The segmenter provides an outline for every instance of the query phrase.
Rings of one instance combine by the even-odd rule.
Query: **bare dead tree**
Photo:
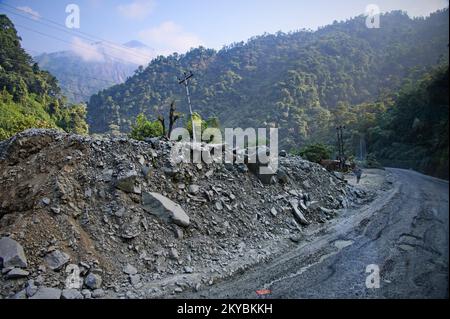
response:
[[[169,127],[168,136],[170,139],[170,135],[173,129],[176,122],[180,117],[180,113],[176,112],[176,110],[175,101],[172,101],[170,105],[169,120]]]
[[[162,132],[163,134],[161,135],[166,136],[165,120],[163,115],[158,115],[158,121],[161,123],[163,132]]]

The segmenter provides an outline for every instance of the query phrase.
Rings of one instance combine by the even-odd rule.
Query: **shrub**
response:
[[[309,161],[318,163],[322,160],[329,159],[331,158],[331,150],[329,146],[324,144],[318,143],[314,144],[308,145],[304,147],[298,152],[300,156],[301,156]]]
[[[138,140],[143,140],[146,138],[162,136],[163,134],[163,129],[162,124],[158,121],[151,122],[147,119],[145,115],[141,113],[137,117],[135,122],[136,123],[132,125],[132,129],[128,137]]]

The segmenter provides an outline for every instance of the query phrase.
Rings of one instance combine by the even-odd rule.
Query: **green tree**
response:
[[[330,159],[331,157],[331,150],[329,146],[324,144],[318,143],[314,144],[311,144],[304,147],[298,152],[300,156],[312,162],[318,163],[322,160]]]
[[[162,125],[160,121],[155,121],[153,122],[149,121],[145,115],[141,113],[137,117],[134,124],[133,123],[131,131],[128,137],[138,140],[144,140],[145,138],[158,137],[163,135],[163,129]]]
[[[28,128],[61,128],[68,132],[87,135],[88,127],[85,120],[87,111],[85,105],[69,105],[61,94],[56,78],[46,71],[42,71],[29,55],[21,47],[20,40],[14,26],[7,16],[0,13],[0,139],[5,139]]]

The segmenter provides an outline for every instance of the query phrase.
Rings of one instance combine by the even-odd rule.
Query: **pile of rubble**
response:
[[[107,138],[72,135],[50,130],[29,130],[0,143],[0,264],[2,274],[0,281],[0,298],[128,298],[164,296],[213,283],[210,273],[227,276],[227,266],[242,263],[249,258],[265,259],[272,253],[266,244],[281,239],[291,239],[293,245],[301,239],[302,229],[311,224],[324,223],[335,216],[337,210],[363,202],[365,194],[318,165],[287,154],[280,154],[278,172],[266,186],[243,164],[174,164],[170,162],[171,142],[155,139],[143,142],[120,138]],[[179,278],[172,285],[163,282],[171,278]]]

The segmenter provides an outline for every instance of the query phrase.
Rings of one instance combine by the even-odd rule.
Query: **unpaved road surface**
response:
[[[314,234],[305,234],[305,239],[298,247],[268,263],[260,265],[227,281],[206,287],[195,293],[188,293],[178,297],[197,298],[448,298],[448,247],[449,225],[448,182],[430,177],[411,171],[396,169],[389,169],[393,186],[370,204],[356,211],[343,212],[340,217],[322,230]],[[259,297],[255,291],[268,288],[272,293]],[[377,282],[375,271],[378,266],[379,272],[379,288],[372,288]],[[366,282],[370,274],[372,287],[368,288]]]

